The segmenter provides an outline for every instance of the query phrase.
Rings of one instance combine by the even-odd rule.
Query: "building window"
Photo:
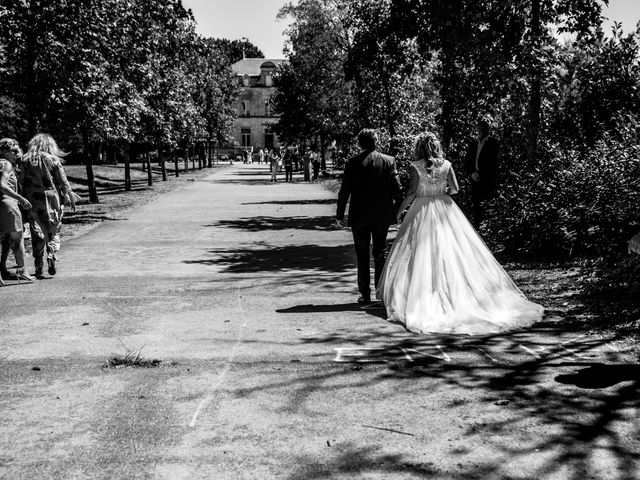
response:
[[[274,148],[275,144],[275,136],[272,129],[270,125],[266,125],[264,131],[264,142],[265,148],[271,149]]]
[[[249,128],[241,128],[241,145],[244,147],[251,146],[251,129]]]

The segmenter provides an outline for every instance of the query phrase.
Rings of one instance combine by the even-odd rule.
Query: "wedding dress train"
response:
[[[389,320],[403,323],[407,329],[418,333],[439,332],[482,334],[529,326],[543,317],[543,307],[527,299],[493,256],[464,214],[446,192],[448,171],[452,166],[447,160],[440,166],[429,169],[420,161],[413,164],[420,178],[416,197],[400,227],[387,259],[377,292],[378,298],[384,302]]]

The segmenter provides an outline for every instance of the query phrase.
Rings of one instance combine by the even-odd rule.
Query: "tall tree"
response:
[[[264,58],[263,52],[256,46],[247,40],[231,40],[222,38],[213,40],[213,42],[222,55],[226,57],[229,64],[232,64],[244,58]]]
[[[331,139],[340,140],[347,131],[351,130],[350,119],[351,98],[350,85],[345,76],[344,67],[348,52],[348,33],[343,23],[344,2],[323,0],[303,0],[295,4],[288,4],[280,11],[280,17],[291,16],[293,20],[288,31],[289,39],[287,47],[290,61],[280,66],[276,79],[277,90],[272,99],[275,110],[282,115],[276,130],[280,137],[286,141],[303,138],[319,142],[321,149]]]
[[[213,142],[219,145],[230,140],[232,136],[233,119],[235,118],[235,112],[233,106],[238,90],[234,75],[224,57],[224,53],[220,51],[217,39],[200,39],[197,58],[195,59],[194,70],[196,85],[194,101],[204,122],[204,127],[209,145]],[[207,154],[211,156],[211,150]]]

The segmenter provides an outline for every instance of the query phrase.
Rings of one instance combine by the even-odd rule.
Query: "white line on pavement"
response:
[[[540,355],[533,350],[529,349],[529,348],[522,345],[520,345],[520,348],[524,350],[528,353],[536,357],[537,358],[541,358],[541,355]],[[536,348],[538,352],[541,352],[545,350],[545,347],[540,346]]]
[[[496,363],[500,363],[498,360],[488,354],[485,350],[477,346],[473,348],[475,348],[488,358],[493,362]]]
[[[196,422],[200,413],[203,409],[211,400],[216,391],[224,381],[232,363],[234,360],[239,346],[242,340],[244,331],[248,321],[248,317],[245,313],[240,299],[239,290],[237,290],[238,309],[240,313],[245,320],[241,327],[236,341],[229,356],[226,361],[225,367],[219,375],[217,382],[213,385],[207,394],[202,400],[197,408],[189,425],[191,427],[195,427]]]

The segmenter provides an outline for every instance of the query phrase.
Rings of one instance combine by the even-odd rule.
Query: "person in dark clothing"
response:
[[[312,159],[312,163],[313,175],[312,180],[313,182],[317,182],[319,175],[321,164],[321,154],[317,151],[313,151]]]
[[[482,222],[485,218],[485,203],[495,196],[497,188],[497,180],[498,154],[499,147],[498,142],[491,134],[489,119],[481,119],[477,124],[477,138],[468,143],[465,159],[465,167],[467,172],[471,177],[471,184],[473,224],[477,231],[480,227]]]
[[[290,150],[286,150],[284,156],[283,161],[285,172],[285,182],[293,182],[293,154]]]
[[[377,134],[373,129],[363,129],[358,135],[358,142],[363,152],[347,161],[341,186],[338,196],[336,219],[339,226],[343,226],[347,202],[350,202],[348,224],[352,231],[357,260],[357,268],[358,288],[361,295],[358,299],[358,303],[367,304],[371,302],[370,270],[369,263],[369,246],[373,241],[374,275],[374,282],[377,287],[384,265],[386,256],[386,242],[389,226],[396,223],[396,208],[402,200],[401,187],[394,157],[382,154],[376,150]]]

